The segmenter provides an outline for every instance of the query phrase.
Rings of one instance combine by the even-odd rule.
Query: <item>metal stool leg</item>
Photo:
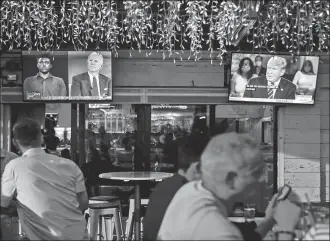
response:
[[[121,224],[120,218],[121,220],[121,218],[119,214],[119,209],[116,208],[115,210],[114,217],[115,224],[116,234],[117,241],[122,241],[123,239],[123,230]]]
[[[94,210],[90,209],[89,211],[90,219],[89,217],[90,236],[92,240],[97,240],[99,221],[99,214],[98,210]]]
[[[128,238],[126,239],[130,240],[133,240],[133,234],[135,222],[135,212],[133,212],[133,217],[130,221],[129,231]]]
[[[108,240],[113,240],[113,232],[114,230],[112,222],[113,217],[112,215],[108,215],[103,217],[104,219],[105,236],[105,239]]]
[[[98,218],[98,233],[97,235],[100,241],[103,239],[104,239],[103,232],[103,216],[100,215]]]

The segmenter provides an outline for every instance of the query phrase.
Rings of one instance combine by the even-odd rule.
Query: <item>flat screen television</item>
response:
[[[111,52],[106,52],[86,51],[82,52],[78,51],[56,51],[52,52],[28,51],[22,51],[23,73],[23,97],[24,101],[51,102],[103,102],[112,100],[112,65]]]
[[[319,62],[319,57],[303,55],[298,56],[274,54],[265,54],[243,53],[232,53],[231,58],[231,70],[229,90],[229,102],[243,102],[247,103],[252,102],[270,103],[274,104],[278,103],[285,104],[304,104],[309,105],[314,104],[315,98],[315,92],[317,84],[317,78]]]

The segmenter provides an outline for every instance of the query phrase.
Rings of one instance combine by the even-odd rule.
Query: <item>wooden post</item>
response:
[[[150,168],[150,149],[151,127],[151,105],[135,105],[135,108],[137,116],[137,130],[135,150],[134,153],[135,157],[135,161],[134,166],[135,166],[135,170],[149,170]]]
[[[72,160],[77,164],[79,164],[78,160],[77,151],[77,131],[78,133],[77,128],[78,130],[77,125],[77,104],[71,104],[71,150]]]
[[[85,150],[86,135],[85,130],[86,132],[85,125],[85,119],[86,121],[85,115],[86,113],[85,104],[79,104],[79,138],[78,142],[79,148],[79,166],[82,167],[86,162],[86,148]]]

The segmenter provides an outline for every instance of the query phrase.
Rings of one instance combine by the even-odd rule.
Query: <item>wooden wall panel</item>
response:
[[[329,130],[330,128],[329,129],[330,125],[330,116],[328,115],[321,115],[321,130]]]
[[[137,59],[113,59],[113,86],[144,86],[167,87],[174,87],[178,86],[185,87],[224,87],[224,66],[217,64],[211,64],[210,61],[200,61],[194,62],[190,61],[186,61],[174,63],[169,60],[160,60],[140,59],[138,62]]]
[[[284,122],[284,128],[287,129],[314,129],[319,130],[321,122],[321,119],[313,117],[315,116],[313,115],[307,115],[303,117],[304,116],[298,115],[292,115],[288,114],[290,115],[285,115]]]
[[[319,173],[320,171],[320,159],[285,159],[285,173],[315,173],[315,172]]]
[[[319,159],[320,157],[320,144],[306,144],[290,143],[286,143],[284,146],[284,156],[285,160],[294,158],[299,159],[305,159],[303,158],[310,159]],[[329,155],[329,150],[327,153],[325,148],[324,151],[323,155]]]
[[[314,187],[320,188],[320,172],[316,172],[314,173],[285,173],[285,183],[286,183],[295,188],[298,187],[303,187],[307,188]]]
[[[330,94],[329,83],[329,56],[320,56],[320,62],[315,104],[310,106],[287,106],[282,113],[281,123],[278,124],[280,128],[279,133],[282,133],[283,139],[279,138],[279,142],[284,142],[284,156],[279,155],[279,166],[283,165],[285,167],[280,170],[284,176],[284,183],[287,183],[293,187],[293,191],[296,192],[301,201],[306,201],[304,194],[307,193],[311,201],[329,201],[329,111],[329,99]]]
[[[284,134],[285,142],[286,143],[316,143],[314,144],[320,143],[321,134],[320,133],[320,127],[319,125],[318,130],[316,129],[286,129]],[[304,116],[300,117],[303,118],[303,117]],[[320,118],[320,116],[317,117]]]
[[[330,136],[329,131],[330,130],[322,130],[321,133],[321,143],[324,144],[330,143],[329,140],[329,134]]]
[[[328,88],[330,87],[329,74],[327,73],[325,74],[318,74],[317,79],[317,88]]]

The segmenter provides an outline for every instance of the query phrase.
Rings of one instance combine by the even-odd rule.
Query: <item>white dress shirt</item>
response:
[[[96,79],[98,92],[99,94],[99,96],[101,96],[100,91],[99,76],[100,75],[96,75],[95,77]],[[88,72],[88,73],[90,80],[91,85],[94,89],[93,82],[93,75]]]

